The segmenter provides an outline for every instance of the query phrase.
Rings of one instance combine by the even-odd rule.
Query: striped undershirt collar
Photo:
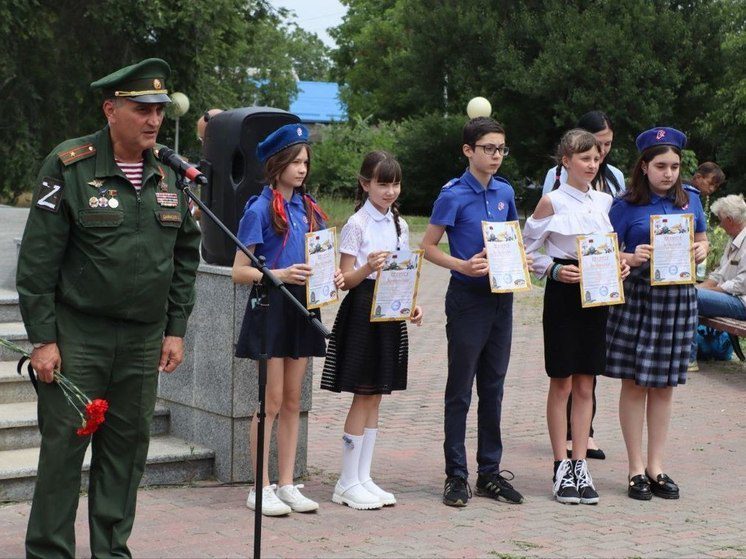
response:
[[[144,165],[144,161],[142,160],[136,163],[125,163],[115,158],[115,162],[120,169],[136,190],[140,190],[142,186],[142,178]]]

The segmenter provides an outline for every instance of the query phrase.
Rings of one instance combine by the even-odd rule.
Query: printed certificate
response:
[[[650,230],[652,253],[650,269],[651,275],[651,285],[694,284],[696,268],[693,249],[694,237],[694,219],[692,214],[674,214],[670,215],[650,215]]]
[[[406,320],[413,314],[416,303],[423,254],[423,250],[398,250],[388,254],[383,268],[378,274],[376,279],[370,317],[370,322],[385,321]]]
[[[482,230],[489,267],[490,286],[493,293],[502,293],[524,291],[532,289],[520,228],[519,221],[499,222],[482,221]]]
[[[616,232],[602,234],[582,235],[577,237],[580,276],[581,303],[583,308],[608,305],[624,304],[625,300],[620,267],[618,243]]]
[[[306,283],[307,309],[314,309],[338,301],[338,292],[334,280],[334,275],[337,268],[336,227],[321,230],[306,234],[305,239],[306,263],[311,266],[312,274]]]

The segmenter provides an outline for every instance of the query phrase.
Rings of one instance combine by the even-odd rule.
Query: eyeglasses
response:
[[[474,144],[473,147],[478,147],[482,148],[485,154],[489,156],[493,156],[497,152],[499,152],[501,156],[506,157],[509,153],[509,147],[505,146],[496,146],[492,144]]]

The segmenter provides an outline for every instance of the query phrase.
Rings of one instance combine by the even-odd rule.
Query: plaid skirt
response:
[[[612,306],[609,312],[606,335],[607,342],[606,377],[635,380],[637,386],[661,388],[685,383],[691,345],[697,324],[697,301],[696,290],[693,285],[651,286],[649,264],[634,269],[624,283],[626,304]]]

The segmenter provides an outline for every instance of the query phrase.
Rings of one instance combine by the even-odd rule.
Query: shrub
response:
[[[313,144],[313,155],[312,170],[309,180],[309,187],[314,191],[327,196],[354,198],[357,185],[357,174],[365,154],[372,150],[381,149],[394,152],[394,142],[397,126],[390,123],[380,123],[372,126],[368,120],[358,117],[348,123],[337,123],[323,126],[320,131],[320,140]]]

